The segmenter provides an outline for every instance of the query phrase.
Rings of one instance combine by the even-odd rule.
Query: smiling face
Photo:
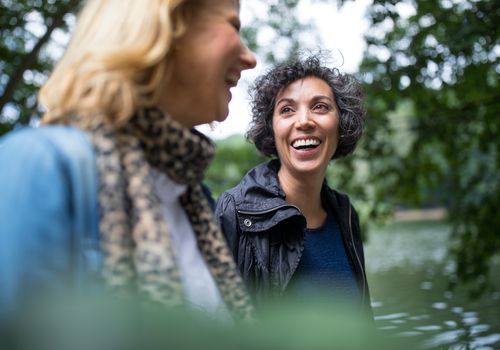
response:
[[[174,42],[172,58],[172,75],[165,84],[164,97],[160,103],[161,109],[187,127],[211,122],[224,120],[228,114],[228,105],[231,98],[230,89],[236,85],[243,70],[253,68],[256,63],[255,58],[249,49],[242,43],[239,31],[240,25],[238,0],[226,0],[210,1],[206,0],[201,2],[200,8],[187,24],[186,34]]]
[[[292,83],[277,94],[272,121],[276,148],[281,164],[280,172],[297,178],[312,175],[324,177],[328,164],[336,150],[339,139],[339,113],[332,90],[326,82],[316,77],[308,77]]]

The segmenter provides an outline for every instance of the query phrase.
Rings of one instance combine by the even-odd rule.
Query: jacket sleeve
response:
[[[237,222],[237,217],[234,199],[232,195],[226,192],[224,192],[218,199],[215,211],[215,217],[227,241],[229,248],[231,251],[236,262],[238,257],[239,239],[239,230]]]
[[[0,142],[0,314],[15,311],[30,293],[43,294],[42,292],[56,291],[66,287],[68,273],[71,266],[71,253],[74,249],[70,198],[67,174],[63,160],[54,145],[47,139],[36,137],[30,130],[13,133]]]

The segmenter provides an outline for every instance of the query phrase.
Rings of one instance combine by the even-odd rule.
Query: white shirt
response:
[[[185,299],[192,308],[201,310],[222,320],[230,320],[231,316],[221,296],[217,286],[198,248],[196,237],[188,218],[183,208],[179,202],[179,198],[187,189],[186,185],[178,184],[162,173],[153,168],[154,187],[160,201],[162,213],[164,218],[167,223],[177,265],[179,269]]]

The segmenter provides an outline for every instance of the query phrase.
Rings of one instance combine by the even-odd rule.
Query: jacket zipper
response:
[[[276,207],[265,210],[259,211],[252,211],[238,210],[236,211],[240,214],[247,215],[261,215],[265,214],[284,208],[293,208],[297,210],[303,217],[305,217],[304,215],[298,207],[290,204],[281,204],[283,205],[276,206]],[[283,291],[286,287],[289,281],[287,283],[282,286],[281,294]],[[303,244],[302,247],[303,249]]]
[[[362,303],[364,306],[366,290],[366,286],[365,273],[358,254],[356,248],[354,240],[352,231],[351,212],[351,207],[349,204],[349,227],[351,239],[353,246],[353,248],[357,261],[362,273]],[[294,208],[302,215],[303,215],[299,208],[293,205],[289,204],[284,204],[279,206],[265,210],[261,211],[253,211],[237,210],[238,214],[249,215],[259,215],[266,214],[279,209],[288,207],[290,208]]]
[[[356,248],[354,240],[352,231],[351,212],[351,207],[349,204],[349,226],[350,234],[353,246],[353,249],[360,268],[362,273],[362,280],[363,284],[362,291],[362,304],[363,306],[365,302],[365,298],[366,290],[365,292],[366,286],[366,280],[365,273],[358,254]]]
[[[300,214],[303,215],[299,208],[293,205],[289,204],[283,204],[276,207],[261,211],[252,211],[238,210],[236,211],[240,214],[249,215],[260,215],[269,213],[285,207],[294,208],[299,211]]]

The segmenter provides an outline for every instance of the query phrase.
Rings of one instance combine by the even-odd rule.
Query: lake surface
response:
[[[487,292],[478,300],[472,300],[467,297],[467,290],[462,287],[450,289],[448,276],[455,266],[447,255],[447,247],[449,243],[450,229],[445,223],[436,222],[418,222],[396,223],[370,232],[369,240],[365,245],[366,262],[373,307],[377,328],[396,337],[416,341],[422,349],[469,349],[481,350],[500,349],[500,260],[498,256],[494,264],[492,274],[495,285],[492,291]]]

